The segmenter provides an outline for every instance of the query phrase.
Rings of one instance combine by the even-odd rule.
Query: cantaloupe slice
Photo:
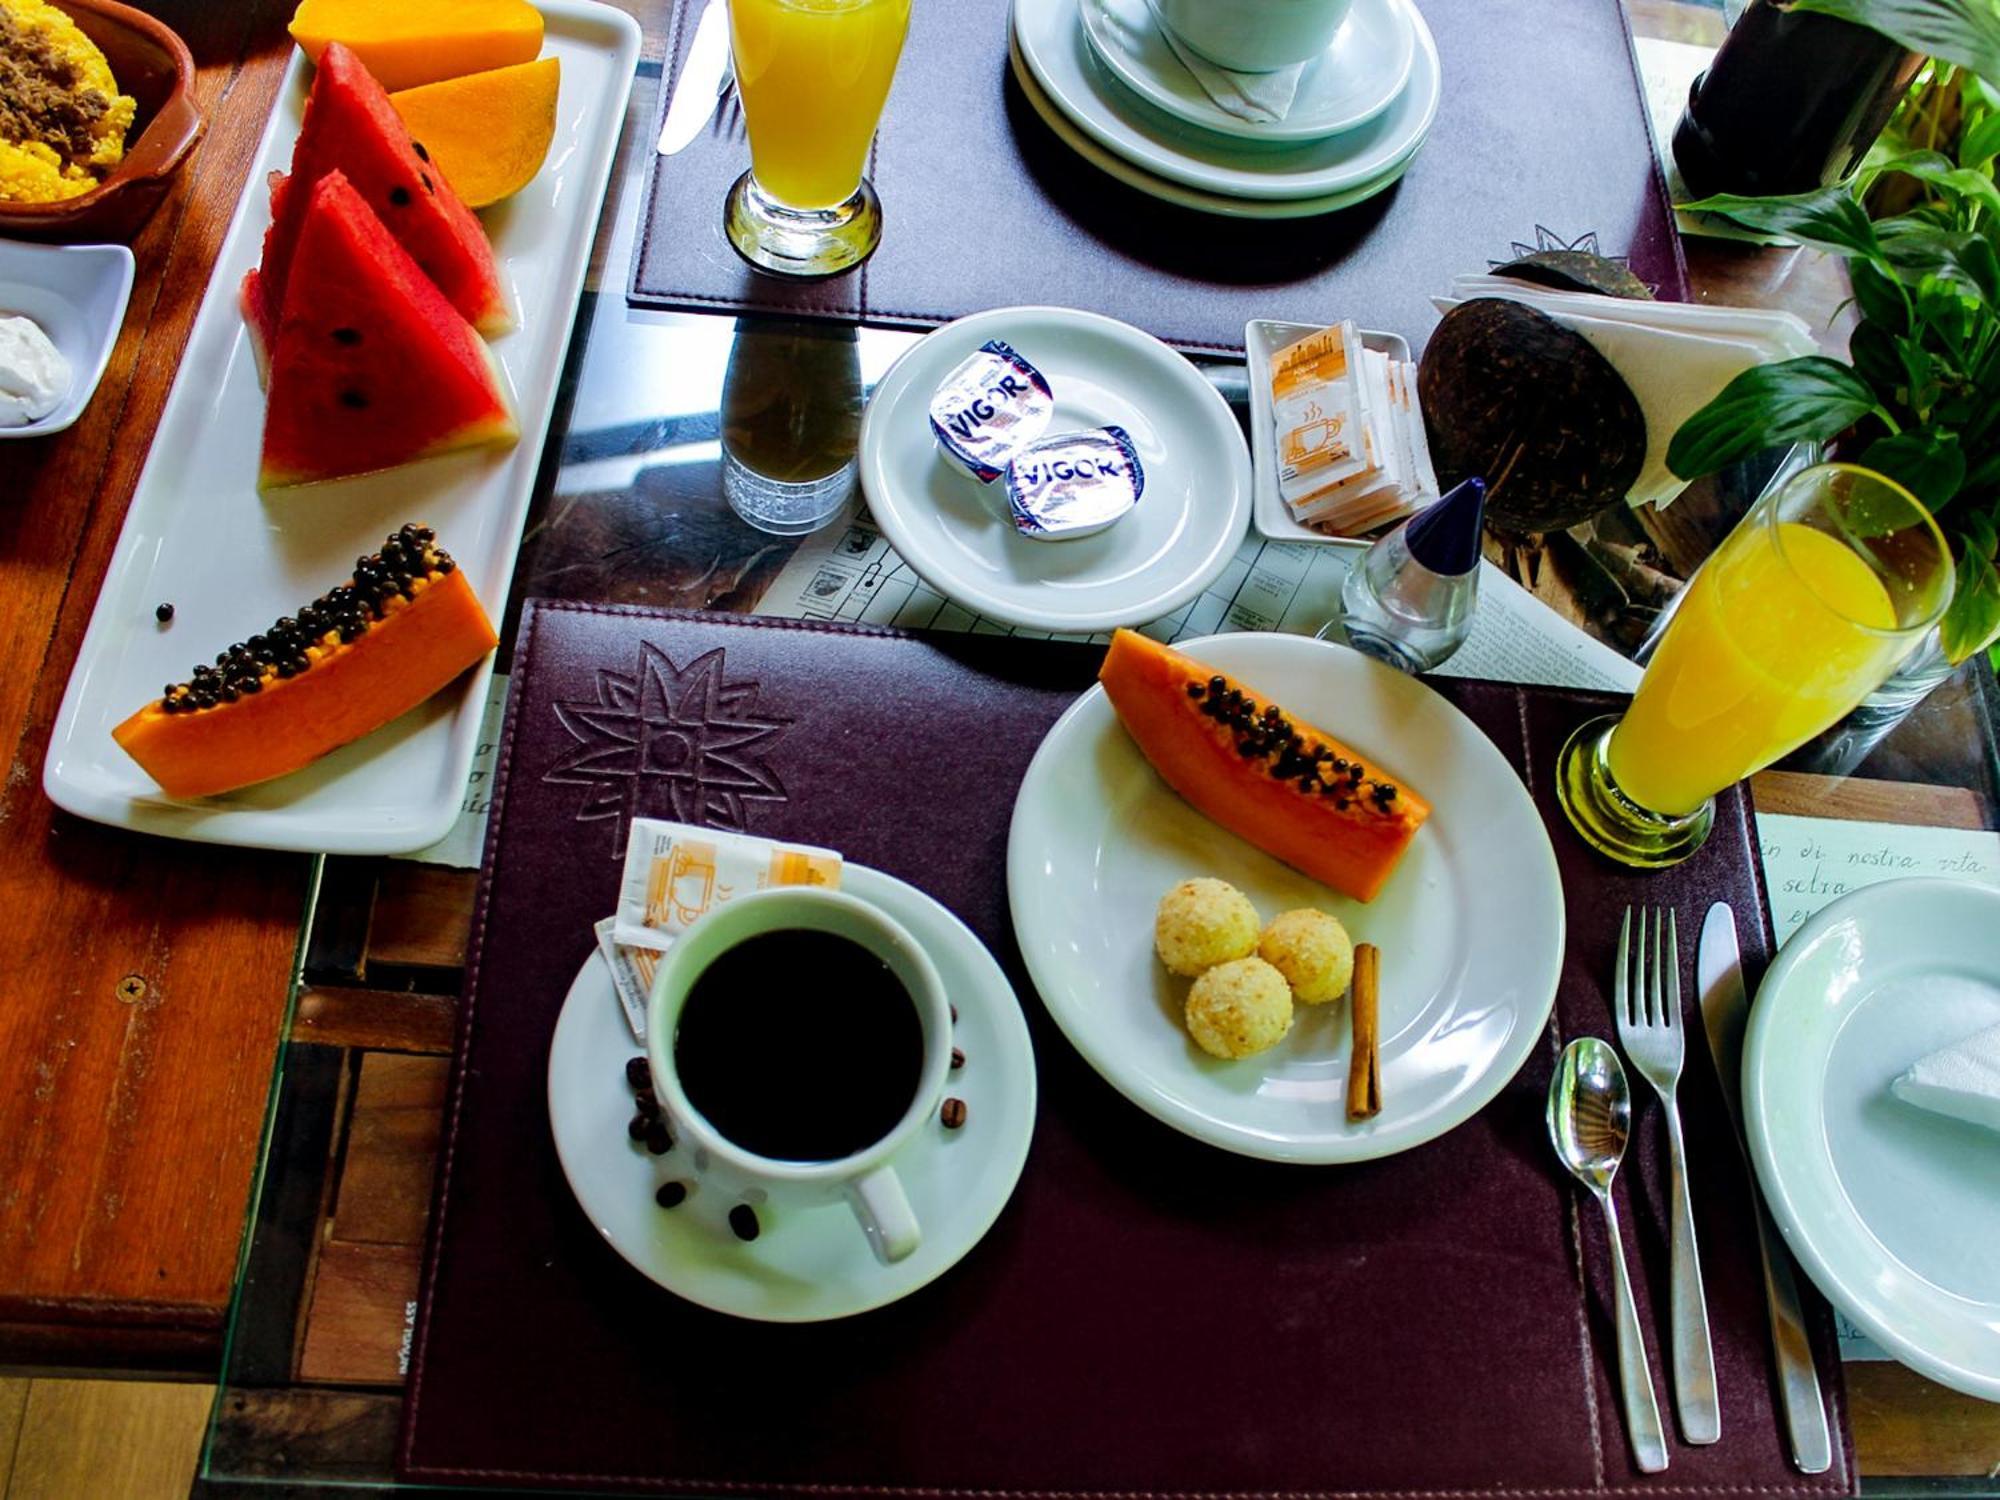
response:
[[[390,94],[390,102],[464,204],[476,209],[513,195],[533,179],[546,157],[555,131],[560,75],[559,59],[552,58],[470,74]]]
[[[1211,820],[1313,878],[1362,901],[1372,900],[1393,872],[1431,809],[1419,794],[1331,735],[1176,650],[1135,632],[1118,630],[1098,675],[1125,729],[1168,785]]]
[[[315,63],[329,42],[343,42],[355,50],[385,89],[395,91],[465,74],[528,62],[541,52],[544,19],[527,0],[301,0],[289,28],[293,37]]]
[[[381,552],[363,560],[352,579],[233,647],[115,727],[113,737],[170,796],[189,798],[221,793],[290,773],[404,714],[450,683],[497,644],[495,630],[462,572],[435,545],[430,529],[411,525],[388,538]]]

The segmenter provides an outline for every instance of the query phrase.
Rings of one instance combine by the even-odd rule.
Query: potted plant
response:
[[[1865,24],[1976,76],[1961,79],[1956,137],[1943,150],[1895,136],[1883,141],[1851,183],[1783,197],[1717,196],[1688,205],[1840,254],[1847,261],[1860,320],[1850,340],[1849,361],[1813,356],[1752,368],[1684,422],[1669,445],[1668,464],[1679,476],[1692,479],[1787,442],[1830,443],[1840,456],[1893,477],[1924,501],[1953,540],[1957,558],[1955,599],[1939,631],[1942,660],[1952,666],[2000,639],[2000,574],[1994,563],[2000,528],[2000,193],[1992,174],[2000,148],[2000,14],[1989,0],[1800,0],[1801,7]],[[1887,178],[1911,200],[1899,213],[1871,221],[1861,195]]]

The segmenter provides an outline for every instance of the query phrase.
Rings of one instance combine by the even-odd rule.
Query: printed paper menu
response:
[[[1950,877],[2000,887],[2000,833],[1987,830],[1941,828],[1760,813],[1757,820],[1775,936],[1781,946],[1808,918],[1837,897],[1886,880],[1924,876]]]

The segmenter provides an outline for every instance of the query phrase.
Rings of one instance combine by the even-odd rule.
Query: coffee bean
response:
[[[760,1233],[760,1225],[754,1210],[747,1204],[738,1204],[729,1211],[728,1220],[730,1227],[737,1237],[745,1242],[754,1241]]]
[[[634,1141],[642,1141],[646,1139],[652,1123],[644,1114],[635,1114],[628,1123],[628,1135]]]
[[[655,1201],[662,1208],[669,1209],[679,1206],[689,1196],[685,1184],[677,1181],[670,1181],[662,1184],[656,1191]]]
[[[646,1149],[653,1155],[665,1155],[672,1147],[673,1143],[672,1137],[664,1121],[656,1118],[647,1121],[645,1136]]]
[[[955,1047],[951,1051],[950,1067],[954,1070],[963,1068],[965,1061],[965,1055],[962,1049]]]
[[[628,1085],[635,1089],[650,1087],[650,1068],[646,1056],[634,1056],[628,1060],[625,1066],[625,1075]]]
[[[947,1097],[943,1102],[940,1112],[940,1121],[946,1129],[955,1130],[960,1128],[966,1123],[968,1112],[967,1106],[963,1100],[955,1097]]]
[[[662,1110],[657,1097],[650,1088],[640,1088],[635,1095],[635,1102],[640,1115],[649,1119],[659,1116]]]
[[[957,1007],[953,1004],[949,1006],[950,1021],[955,1025],[958,1022],[959,1014]]]

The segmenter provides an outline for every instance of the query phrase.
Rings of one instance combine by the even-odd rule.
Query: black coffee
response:
[[[689,1101],[724,1137],[761,1156],[790,1161],[825,1161],[851,1155],[877,1142],[899,1122],[916,1093],[923,1065],[923,1035],[918,1009],[903,983],[879,957],[852,940],[822,931],[791,929],[756,934],[717,956],[694,982],[679,1018],[673,1045],[676,1068]]]

